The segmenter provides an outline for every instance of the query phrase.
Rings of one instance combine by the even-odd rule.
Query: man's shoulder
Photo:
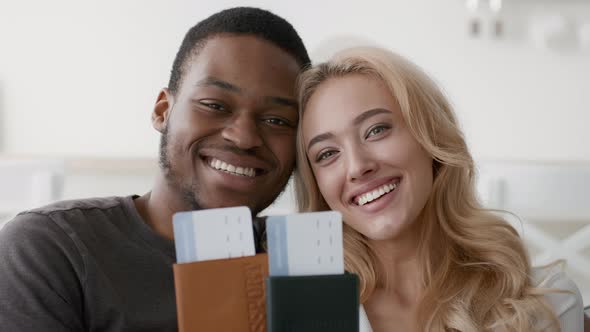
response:
[[[24,211],[20,213],[3,227],[1,238],[9,237],[14,239],[29,238],[34,234],[41,235],[61,233],[62,236],[73,232],[78,233],[81,229],[85,229],[94,220],[104,225],[104,219],[110,219],[120,217],[125,214],[126,204],[132,204],[132,197],[112,197],[94,198],[60,201],[45,206]],[[120,211],[111,211],[116,209]]]
[[[31,215],[31,214],[49,216],[53,214],[59,214],[74,210],[78,210],[82,211],[89,210],[103,210],[115,208],[122,206],[129,197],[113,196],[111,197],[106,197],[90,198],[70,200],[59,201],[48,205],[24,211],[18,214],[18,216],[22,216]]]

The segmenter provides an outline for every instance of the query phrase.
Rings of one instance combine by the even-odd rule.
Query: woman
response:
[[[576,286],[557,268],[532,269],[522,241],[515,230],[499,216],[483,208],[477,199],[474,187],[474,164],[450,105],[437,87],[421,70],[398,55],[376,48],[356,48],[339,53],[331,61],[314,67],[302,74],[299,84],[300,118],[298,137],[298,166],[295,177],[298,202],[301,211],[337,210],[342,213],[345,226],[344,242],[346,270],[359,275],[362,302],[373,331],[536,331],[541,330],[582,331],[582,301]]]

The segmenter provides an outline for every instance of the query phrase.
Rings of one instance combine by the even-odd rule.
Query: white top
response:
[[[565,274],[560,266],[557,265],[545,268],[533,268],[532,272],[533,274],[532,278],[533,284],[539,287],[557,289],[567,291],[563,293],[550,293],[543,295],[552,308],[557,316],[560,323],[561,331],[566,332],[583,332],[584,317],[582,296],[579,290],[573,281]],[[362,304],[360,310],[360,332],[372,332],[370,324]],[[539,330],[543,330],[549,325],[550,321],[546,320],[541,320],[539,324]]]

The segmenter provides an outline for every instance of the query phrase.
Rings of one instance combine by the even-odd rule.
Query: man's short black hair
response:
[[[187,61],[198,52],[199,48],[203,47],[207,40],[219,34],[225,33],[232,34],[249,34],[267,40],[292,55],[302,69],[310,64],[310,59],[303,43],[293,26],[284,19],[268,11],[262,9],[249,7],[236,7],[216,13],[197,24],[188,31],[175,58],[168,86],[169,90],[172,94],[176,93],[187,67]]]

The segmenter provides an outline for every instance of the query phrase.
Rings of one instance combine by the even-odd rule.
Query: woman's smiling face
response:
[[[385,84],[381,80],[357,74],[329,79],[320,84],[307,103],[302,120],[303,139],[309,160],[321,193],[331,209],[342,212],[344,222],[360,233],[374,240],[385,240],[397,237],[412,225],[424,207],[432,189],[433,179],[433,159],[416,140],[406,126],[397,101]]]

